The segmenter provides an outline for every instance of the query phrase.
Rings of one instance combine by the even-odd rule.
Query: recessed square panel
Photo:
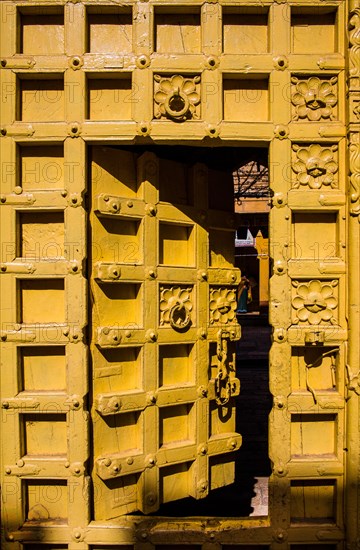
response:
[[[142,450],[142,446],[143,436],[142,432],[143,426],[141,412],[135,411],[108,416],[104,416],[101,421],[101,430],[95,438],[95,455],[129,452],[139,454]]]
[[[226,231],[211,229],[209,234],[210,263],[211,267],[228,268],[234,266],[234,240],[235,236],[233,231]]]
[[[185,53],[189,54],[196,53],[200,53],[201,49],[201,41],[200,12],[196,13],[157,13],[155,17],[155,35],[156,51],[159,53]]]
[[[22,415],[24,438],[24,455],[33,456],[66,455],[67,449],[67,434],[66,415],[62,414],[55,414],[46,413],[42,414],[26,414]]]
[[[139,328],[142,327],[143,303],[143,296],[140,284],[126,283],[118,283],[102,284],[99,287],[98,298],[101,302],[102,306],[99,310],[98,321],[101,326],[111,326]]]
[[[20,257],[28,259],[32,259],[36,261],[45,260],[53,260],[64,257],[64,235],[65,231],[64,222],[64,216],[63,212],[44,211],[44,212],[19,212],[20,238]]]
[[[162,408],[160,410],[160,446],[167,446],[177,444],[183,445],[192,441],[194,437],[193,428],[194,430],[193,419],[193,406],[189,404],[184,404]]]
[[[293,414],[291,417],[291,454],[293,458],[298,458],[311,460],[317,455],[335,458],[336,450],[337,415],[333,414]]]
[[[269,105],[268,82],[267,78],[253,78],[243,79],[228,77],[223,80],[223,115],[225,121],[249,122],[262,121],[267,121],[269,116]]]
[[[113,219],[98,216],[93,218],[93,228],[95,237],[92,243],[92,261],[95,262],[99,261],[129,264],[141,264],[143,260],[143,248],[142,243],[143,225],[140,220],[134,219],[128,219],[117,217]]]
[[[91,53],[101,53],[114,54],[114,44],[116,44],[116,51],[123,55],[131,53],[133,49],[132,42],[133,38],[132,33],[132,16],[131,11],[122,8],[105,6],[101,6],[101,10],[93,12],[90,7],[90,11],[87,16],[88,30],[88,42],[87,51]]]
[[[19,348],[19,358],[21,373],[21,382],[20,386],[23,391],[46,391],[51,390],[64,391],[66,387],[66,361],[65,348],[62,346],[31,346]]]
[[[109,480],[105,483],[95,476],[94,481],[94,495],[102,495],[98,498],[94,497],[94,520],[108,520],[113,518],[117,518],[121,515],[128,514],[137,511],[138,489],[139,474],[133,474],[119,477]]]
[[[335,391],[337,386],[338,355],[339,349],[326,347],[318,348],[312,346],[310,347],[293,347],[291,361],[291,379],[293,391],[304,391],[307,387],[311,387],[314,391],[325,390],[331,390]]]
[[[112,194],[130,198],[136,197],[137,193],[137,182],[136,155],[134,152],[120,149],[116,147],[93,146],[91,150],[92,163],[91,168],[91,179],[95,194],[102,193]]]
[[[268,50],[268,14],[258,8],[252,13],[250,8],[246,7],[246,11],[235,10],[230,12],[227,9],[223,14],[223,52],[226,54],[249,54],[266,53]]]
[[[61,323],[65,322],[65,304],[64,279],[25,279],[20,281],[21,304],[20,317],[19,321],[23,323]]]
[[[234,432],[236,431],[236,423],[235,414],[236,410],[234,405],[227,405],[228,409],[228,414],[224,415],[221,408],[214,402],[216,401],[211,401],[209,415],[210,413],[209,433],[209,437],[216,436],[223,434]]]
[[[291,488],[290,492],[291,498],[291,520],[294,522],[317,522],[320,520],[328,522],[334,522],[336,517],[336,484],[335,480],[301,480],[297,481],[291,481]]]
[[[338,232],[337,229],[337,213],[309,213],[295,212],[292,217],[293,219],[294,242],[293,251],[293,257],[299,260],[326,261],[330,262],[336,260],[339,254]]]
[[[223,487],[229,485],[233,483],[235,479],[235,467],[234,456],[224,455],[220,455],[218,456],[210,457],[209,461],[210,479],[210,490],[218,489],[219,487]]]
[[[20,165],[20,179],[19,183],[24,191],[39,190],[64,189],[64,184],[65,173],[63,151],[63,145],[43,145],[41,146],[23,146],[19,147]]]
[[[181,499],[189,496],[189,492],[190,488],[189,484],[191,481],[189,478],[190,474],[189,470],[190,470],[191,463],[182,463],[176,465],[163,468],[160,469],[160,486],[161,502],[165,503]]]
[[[48,55],[50,51],[52,55],[64,54],[64,18],[63,11],[59,12],[48,8],[41,8],[41,13],[24,13],[20,15],[21,27],[21,31],[19,52],[28,55]],[[49,13],[44,13],[44,11],[49,9]]]
[[[195,232],[194,227],[167,223],[160,223],[159,228],[159,263],[164,265],[185,266],[193,266],[195,261],[194,254],[194,236]]]
[[[176,386],[185,384],[188,385],[194,383],[194,346],[186,344],[178,344],[174,345],[163,345],[159,347],[159,386]]]
[[[58,122],[63,121],[65,117],[64,102],[64,83],[63,78],[58,77],[50,78],[42,78],[42,74],[36,79],[20,79],[19,83],[20,95],[20,105],[19,120],[26,122]]]
[[[131,90],[131,77],[117,78],[99,78],[89,77],[87,80],[88,93],[87,98],[88,104],[87,119],[97,121],[123,121],[132,119],[132,104],[136,99]]]
[[[136,389],[141,389],[142,385],[142,359],[143,355],[140,347],[126,347],[126,348],[94,350],[94,381],[96,393],[117,392],[121,392]]]
[[[62,480],[23,480],[25,499],[25,514],[26,520],[33,521],[43,522],[56,520],[60,523],[66,523],[68,514],[68,493],[67,482]]]
[[[329,9],[316,7],[310,8],[303,7],[299,8],[292,8],[291,21],[291,47],[292,53],[299,54],[307,54],[332,53],[337,51],[336,36],[336,12]],[[313,39],[316,35],[316,40]]]

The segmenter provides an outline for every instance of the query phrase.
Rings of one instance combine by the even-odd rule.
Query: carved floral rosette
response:
[[[293,107],[293,120],[305,120],[317,122],[321,120],[332,120],[336,119],[337,91],[336,87],[337,77],[332,77],[328,79],[320,78],[313,76],[307,79],[300,79],[295,76],[291,78],[292,85],[291,94],[291,100]]]
[[[210,316],[210,324],[226,324],[234,322],[236,319],[236,311],[237,307],[236,292],[235,288],[225,287],[210,288],[210,298],[209,302]]]
[[[175,330],[186,330],[192,325],[191,314],[193,308],[192,295],[192,287],[170,286],[162,286],[160,289],[160,326],[165,327],[171,327]]]
[[[314,144],[303,146],[293,144],[292,148],[294,153],[293,156],[292,170],[294,175],[292,187],[297,189],[301,186],[307,186],[312,189],[318,189],[324,186],[328,186],[332,188],[338,188],[337,171],[338,173],[337,145],[327,146],[322,146],[319,144]]]
[[[300,323],[314,326],[321,325],[338,325],[336,317],[338,306],[338,301],[335,289],[338,285],[338,280],[322,281],[318,280],[300,281],[292,281],[293,289],[292,310],[293,308],[293,324],[298,324]]]
[[[166,118],[179,122],[182,122],[189,119],[199,119],[200,91],[200,76],[187,77],[177,74],[172,76],[154,75],[154,116],[159,119]]]

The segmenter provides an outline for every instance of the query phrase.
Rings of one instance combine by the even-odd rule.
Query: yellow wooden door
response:
[[[165,148],[153,151],[92,146],[90,224],[92,255],[91,259],[92,355],[94,394],[94,484],[102,498],[95,501],[95,519],[106,519],[140,510],[146,513],[157,511],[160,504],[190,496],[201,500],[211,489],[234,483],[234,452],[241,446],[241,437],[235,430],[234,396],[239,394],[239,383],[235,371],[235,343],[240,334],[236,316],[239,271],[233,267],[234,220],[232,179],[221,182],[221,173],[187,160],[188,154],[178,148]],[[222,199],[215,193],[221,183],[224,191]]]
[[[359,105],[360,87],[359,50],[360,8],[358,0],[265,0],[261,3],[240,0],[128,1],[116,3],[105,0],[1,0],[1,130],[1,197],[1,382],[2,418],[1,474],[3,507],[2,547],[7,550],[99,550],[107,547],[140,550],[179,550],[186,544],[193,550],[232,550],[236,547],[288,550],[357,548],[359,540],[359,330],[359,247],[360,180]],[[220,501],[218,518],[165,519],[155,514],[163,504],[190,496],[200,499],[213,489],[232,482],[241,439],[234,424],[233,400],[240,388],[233,355],[239,330],[234,314],[235,290],[240,274],[233,266],[233,237],[237,224],[226,186],[210,162],[212,149],[268,147],[272,203],[269,232],[271,271],[269,298],[272,346],[269,358],[270,390],[274,400],[269,422],[269,454],[272,466],[267,517],[224,517]],[[196,148],[209,150],[206,160],[193,161]]]

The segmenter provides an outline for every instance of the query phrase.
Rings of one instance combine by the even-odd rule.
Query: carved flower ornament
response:
[[[313,144],[308,147],[301,147],[298,145],[293,145],[293,149],[296,153],[296,161],[292,167],[293,171],[297,174],[297,178],[294,187],[300,187],[300,185],[307,185],[312,189],[318,189],[323,185],[328,185],[334,188],[338,187],[335,175],[338,170],[338,165],[334,158],[334,153],[337,149],[337,146],[327,147],[323,147],[318,144]]]
[[[217,289],[212,289],[210,293],[210,302],[209,306],[210,310],[210,322],[213,323],[215,322],[226,323],[233,321],[236,315],[237,303],[235,290],[227,288],[219,288]]]
[[[178,286],[173,286],[175,287],[160,288],[160,325],[162,326],[168,324],[176,330],[180,330],[188,328],[191,324],[191,317],[190,315],[193,307],[191,299],[191,288],[182,288]]]
[[[295,90],[292,95],[291,101],[295,108],[295,112],[293,116],[293,120],[303,119],[307,119],[311,121],[318,121],[321,119],[334,119],[333,107],[337,104],[334,86],[338,80],[335,76],[329,80],[322,80],[317,77],[312,77],[307,80],[300,80],[296,77],[292,77],[291,81],[294,85]]]
[[[154,75],[154,79],[158,84],[154,97],[155,103],[155,117],[160,119],[163,115],[176,121],[184,121],[189,118],[198,118],[196,111],[196,107],[200,102],[200,95],[196,86],[200,81],[200,76],[196,76],[192,78],[185,78],[180,75],[174,75],[170,77],[163,77],[159,75]]]
[[[331,281],[323,283],[318,280],[312,280],[306,283],[300,283],[293,280],[293,284],[296,288],[296,295],[292,301],[292,305],[296,312],[297,319],[294,323],[303,322],[307,322],[311,325],[318,325],[322,322],[329,322],[336,325],[336,320],[333,315],[333,310],[337,309],[338,303],[334,295],[334,288],[337,284],[337,281]]]

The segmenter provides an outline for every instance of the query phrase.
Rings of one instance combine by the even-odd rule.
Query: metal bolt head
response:
[[[155,404],[157,400],[157,398],[155,394],[150,394],[149,397],[149,402],[153,404]]]

